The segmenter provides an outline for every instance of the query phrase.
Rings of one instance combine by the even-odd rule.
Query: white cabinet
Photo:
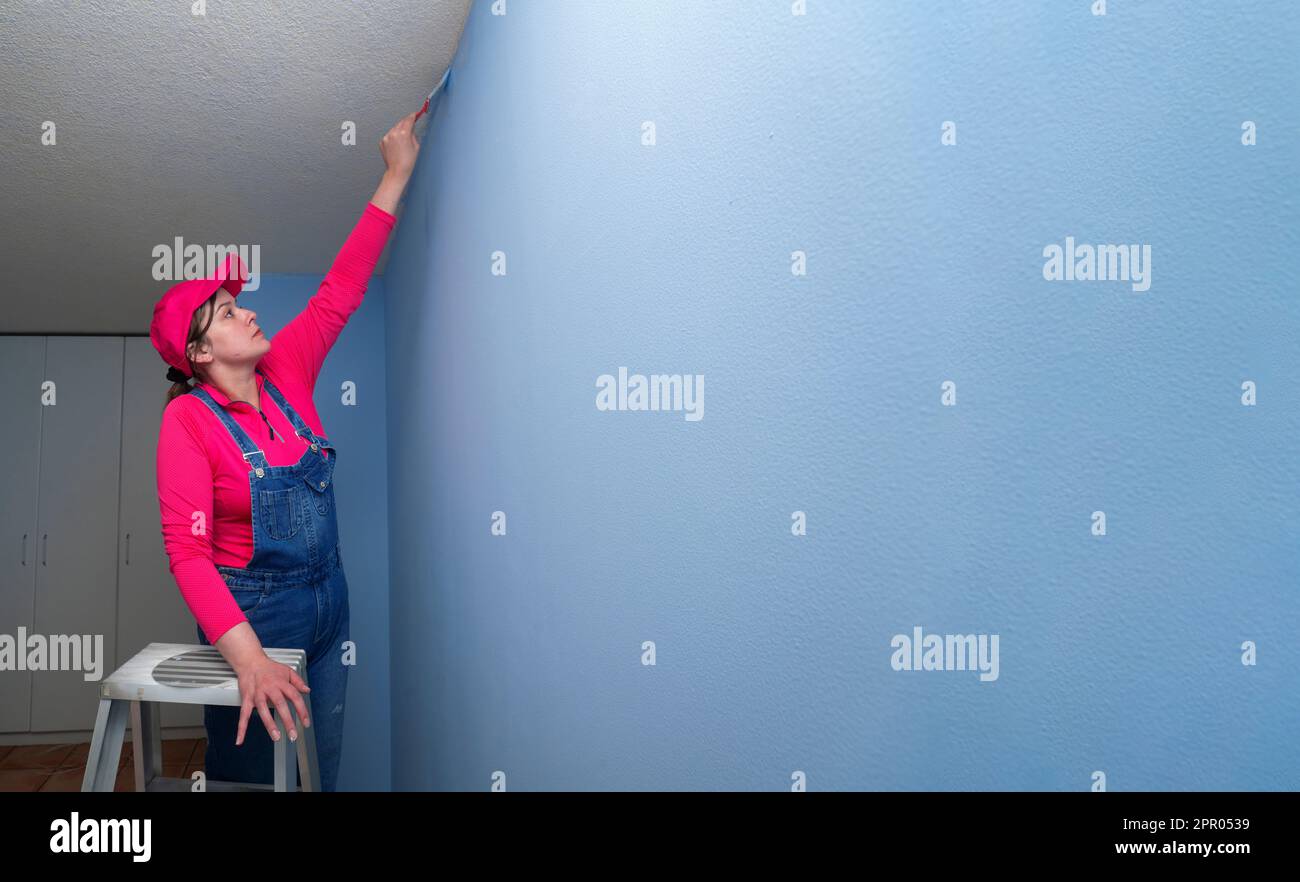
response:
[[[40,392],[46,361],[46,337],[0,336],[0,413],[5,414],[5,425],[0,428],[0,587],[0,633],[16,641],[19,626],[33,629],[39,537],[37,515],[42,416]],[[29,671],[0,670],[0,732],[29,731],[32,675]]]
[[[112,336],[0,336],[0,412],[6,416],[0,460],[3,505],[0,521],[0,633],[17,638],[19,626],[41,637],[87,635],[102,641],[102,677],[151,641],[197,643],[196,627],[171,576],[162,546],[154,465],[159,424],[166,393],[165,368],[147,338]],[[99,682],[85,679],[85,670],[5,672],[0,670],[0,732],[64,732],[92,730]],[[162,718],[164,726],[201,726],[201,706],[168,706]]]

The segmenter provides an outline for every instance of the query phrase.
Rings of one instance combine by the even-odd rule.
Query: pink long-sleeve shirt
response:
[[[172,574],[185,601],[210,643],[214,644],[229,628],[246,621],[215,565],[246,567],[253,553],[249,467],[238,446],[218,417],[191,393],[176,397],[164,408],[157,449],[157,484],[163,540]],[[325,434],[313,402],[314,387],[325,358],[350,317],[362,302],[370,277],[397,218],[369,202],[318,289],[301,312],[273,337],[271,348],[257,364],[315,433]],[[262,393],[263,377],[256,376],[261,413],[249,402],[231,400],[215,386],[199,383],[263,451],[270,466],[294,465],[308,447],[267,393]],[[263,417],[274,427],[274,441]]]

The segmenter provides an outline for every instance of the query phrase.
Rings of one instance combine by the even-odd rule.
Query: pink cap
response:
[[[186,353],[186,345],[194,311],[222,286],[237,298],[248,275],[246,267],[236,253],[229,253],[226,260],[217,270],[215,274],[203,279],[186,280],[173,285],[154,306],[150,335],[151,342],[166,363],[188,377],[193,377]]]

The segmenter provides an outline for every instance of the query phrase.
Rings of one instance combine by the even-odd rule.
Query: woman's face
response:
[[[254,364],[271,349],[271,342],[261,331],[256,321],[257,315],[253,310],[240,307],[236,299],[224,287],[218,290],[215,306],[215,314],[207,332],[208,347],[201,348],[193,360],[198,364],[210,364],[214,362],[233,365]]]

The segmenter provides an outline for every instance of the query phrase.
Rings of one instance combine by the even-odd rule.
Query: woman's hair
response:
[[[204,345],[209,342],[205,336],[214,318],[216,298],[222,289],[218,288],[210,297],[194,310],[186,343],[187,360],[192,374],[199,379],[204,380],[193,360],[188,358],[191,345]],[[187,382],[174,382],[168,392],[164,407],[177,397],[192,392],[194,387]]]

